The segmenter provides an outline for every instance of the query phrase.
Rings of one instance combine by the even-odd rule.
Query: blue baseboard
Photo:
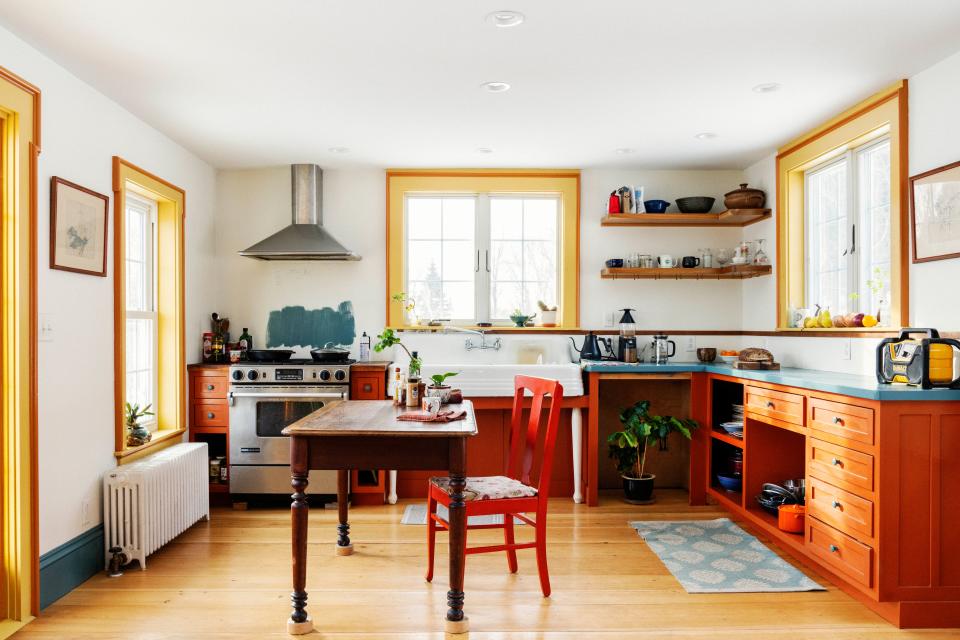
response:
[[[39,584],[40,608],[44,609],[57,600],[68,593],[104,568],[104,534],[103,525],[96,526],[41,556]]]

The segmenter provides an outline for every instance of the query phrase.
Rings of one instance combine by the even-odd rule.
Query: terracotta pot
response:
[[[724,206],[728,209],[759,209],[764,208],[765,200],[765,192],[759,189],[749,188],[747,183],[741,183],[740,188],[732,191],[725,194]]]
[[[654,486],[655,475],[651,474],[644,474],[642,478],[635,478],[622,475],[622,483],[625,495],[625,499],[628,503],[637,504],[645,504],[651,502]]]

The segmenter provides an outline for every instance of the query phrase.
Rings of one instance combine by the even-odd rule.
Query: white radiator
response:
[[[104,475],[104,498],[105,561],[109,564],[111,547],[121,547],[129,561],[138,560],[144,570],[146,557],[201,519],[209,519],[208,466],[207,443],[182,443],[168,448],[136,462],[118,468]]]

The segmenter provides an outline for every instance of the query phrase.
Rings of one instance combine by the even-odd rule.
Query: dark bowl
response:
[[[644,201],[644,205],[646,213],[664,213],[670,205],[670,201],[658,200],[652,200]]]
[[[730,475],[718,474],[717,479],[722,488],[728,491],[740,491],[742,486],[742,478],[738,475]]]
[[[605,264],[607,268],[621,268],[624,264],[624,260],[620,258],[610,259],[606,260]]]
[[[698,360],[702,362],[709,363],[715,361],[717,354],[717,348],[697,348],[696,352]]]
[[[699,196],[693,197],[678,198],[675,202],[682,213],[708,213],[712,208],[716,198]]]

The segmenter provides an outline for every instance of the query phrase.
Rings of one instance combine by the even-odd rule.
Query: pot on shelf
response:
[[[732,191],[725,194],[724,204],[726,209],[763,209],[765,202],[765,192],[759,189],[749,188],[747,183],[741,183],[740,188]]]
[[[631,504],[648,504],[653,502],[653,494],[655,475],[646,473],[640,478],[629,477],[625,475],[621,475],[623,488],[625,496],[625,501]]]

